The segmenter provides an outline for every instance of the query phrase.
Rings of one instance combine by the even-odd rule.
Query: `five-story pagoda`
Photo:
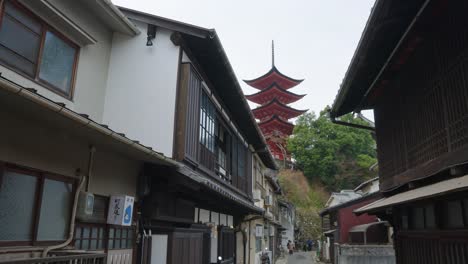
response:
[[[298,110],[287,105],[294,102],[304,97],[306,95],[298,95],[287,90],[298,85],[303,81],[291,78],[281,73],[276,67],[274,61],[274,45],[272,42],[272,67],[267,73],[262,76],[252,80],[244,80],[248,85],[259,90],[259,92],[245,96],[249,101],[261,105],[252,110],[255,118],[259,120],[259,125],[267,141],[270,150],[275,158],[282,161],[290,161],[290,155],[287,150],[286,145],[286,139],[292,134],[294,126],[288,119],[297,117],[308,110]]]

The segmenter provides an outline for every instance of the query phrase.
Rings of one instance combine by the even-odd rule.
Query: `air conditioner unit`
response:
[[[272,195],[267,195],[265,198],[265,206],[272,206],[273,204],[273,199]]]
[[[253,198],[255,202],[259,202],[261,199],[261,191],[257,189],[253,190]]]
[[[83,192],[84,191],[80,192],[78,202],[76,216],[79,220],[86,220],[92,216],[93,215],[94,205],[94,197],[93,193]]]

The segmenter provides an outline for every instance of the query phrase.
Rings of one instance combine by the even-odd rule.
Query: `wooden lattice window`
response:
[[[96,224],[78,223],[75,229],[75,248],[83,250],[104,250],[106,247],[106,224]]]
[[[134,235],[135,231],[133,227],[115,226],[111,226],[110,228],[109,226],[108,239],[108,249],[128,249],[133,247]]]

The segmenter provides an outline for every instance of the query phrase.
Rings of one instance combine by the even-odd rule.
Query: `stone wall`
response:
[[[335,259],[337,264],[396,264],[395,256],[393,245],[361,245],[335,244]]]

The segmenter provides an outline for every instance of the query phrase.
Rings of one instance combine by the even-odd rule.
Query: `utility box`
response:
[[[79,198],[77,207],[76,218],[80,220],[85,221],[93,215],[94,207],[94,202],[95,198],[93,194],[88,192],[83,192],[83,191],[79,193]]]
[[[109,207],[107,221],[108,224],[116,225],[129,226],[131,225],[132,221],[134,202],[134,197],[125,195],[120,195],[118,196],[111,196],[109,204]]]

